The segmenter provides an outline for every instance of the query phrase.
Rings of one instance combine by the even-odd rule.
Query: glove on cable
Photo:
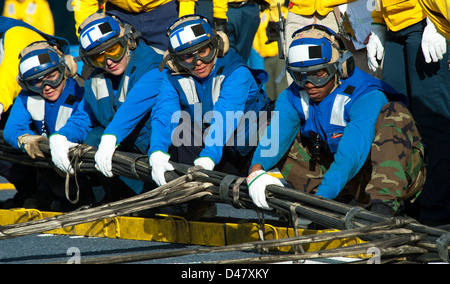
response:
[[[273,209],[267,204],[266,193],[266,187],[269,185],[273,185],[284,186],[279,179],[267,174],[267,172],[263,170],[258,170],[251,173],[247,178],[247,182],[248,186],[249,194],[254,204],[259,207],[263,209]]]
[[[65,136],[58,134],[52,134],[49,139],[49,144],[52,157],[52,160],[56,167],[65,173],[74,174],[74,171],[70,163],[69,156],[69,150],[74,147],[78,145],[78,143],[74,143],[67,140]]]
[[[194,160],[194,165],[197,166],[202,166],[204,169],[209,170],[213,170],[215,166],[215,164],[211,158],[209,157],[200,157]]]
[[[150,155],[149,160],[149,165],[151,166],[152,170],[151,175],[152,173],[152,179],[160,186],[166,184],[165,176],[164,175],[166,171],[170,171],[174,170],[173,166],[169,163],[170,155],[164,152],[160,151],[155,151]]]
[[[39,147],[39,142],[49,140],[45,137],[40,135],[37,135],[26,134],[19,136],[17,139],[17,144],[19,148],[23,150],[33,159],[37,157],[45,158],[43,157],[45,157]]]
[[[116,143],[117,141],[116,136],[106,134],[102,136],[102,137],[97,151],[94,158],[95,160],[95,168],[107,177],[113,177],[112,168],[112,157],[117,147]]]

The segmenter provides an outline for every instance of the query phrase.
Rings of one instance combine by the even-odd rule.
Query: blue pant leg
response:
[[[228,31],[228,35],[230,43],[230,49],[241,55],[244,60],[247,61],[249,57],[252,46],[256,32],[259,26],[260,20],[259,13],[259,8],[257,4],[250,4],[237,8],[233,8],[229,7],[227,13],[228,21],[227,25]]]
[[[410,101],[410,109],[419,127],[427,153],[427,179],[419,199],[420,203],[420,219],[431,224],[450,223],[450,182],[447,177],[450,166],[450,151],[448,147],[450,140],[450,72],[447,65],[449,50],[442,60],[436,63],[426,63],[422,52],[421,41],[425,23],[424,21],[397,32],[388,32],[385,48],[385,56],[383,70],[383,79],[399,91],[407,93]]]
[[[406,47],[407,57],[409,88],[412,112],[418,124],[421,131],[427,154],[427,179],[423,190],[419,200],[421,205],[420,218],[422,222],[430,222],[430,224],[446,224],[450,223],[450,182],[447,177],[450,166],[450,151],[447,146],[450,145],[450,72],[447,65],[449,54],[448,50],[443,59],[438,62],[426,63],[422,51],[420,44],[419,39],[412,38],[410,43],[410,38],[408,38]],[[416,25],[422,31],[425,24],[424,22]]]
[[[150,11],[145,13],[131,13],[120,8],[108,2],[106,5],[106,11],[117,16],[123,21],[128,23],[136,28],[142,34],[142,38],[146,44],[157,48],[163,51],[168,50],[168,39],[166,35],[167,27],[171,25],[178,17],[178,8],[177,1],[171,1]]]
[[[196,3],[196,7],[195,9],[197,14],[201,15],[207,18],[212,24],[213,22],[213,2],[210,0],[198,0]]]

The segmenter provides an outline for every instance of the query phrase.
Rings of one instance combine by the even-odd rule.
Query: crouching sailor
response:
[[[224,33],[214,31],[208,20],[200,15],[188,15],[179,18],[168,28],[169,48],[165,55],[165,61],[171,70],[167,72],[161,84],[160,93],[152,114],[152,131],[149,155],[149,162],[152,169],[152,178],[159,184],[165,184],[164,172],[174,169],[168,160],[185,164],[201,166],[209,170],[216,170],[232,174],[246,176],[253,151],[257,144],[257,125],[260,114],[267,110],[269,101],[262,87],[263,83],[267,81],[267,73],[263,70],[251,70],[239,55],[228,49],[228,39]]]
[[[74,172],[68,158],[69,149],[79,143],[85,143],[98,148],[95,158],[97,168],[102,174],[98,175],[101,183],[105,190],[105,203],[141,193],[146,185],[141,181],[112,175],[112,157],[116,148],[122,151],[146,154],[149,146],[151,129],[150,118],[151,108],[158,93],[158,89],[163,73],[159,71],[158,67],[162,60],[162,55],[157,54],[154,49],[147,45],[139,42],[139,32],[132,26],[104,13],[94,13],[80,25],[80,53],[85,63],[95,68],[85,83],[85,95],[76,114],[70,118],[65,126],[57,134],[50,136],[50,146],[54,163],[65,172]]]
[[[275,166],[279,166],[286,180],[293,188],[327,198],[347,202],[354,200],[366,208],[391,216],[400,209],[401,205],[411,205],[422,189],[425,175],[421,137],[412,116],[406,106],[406,96],[398,93],[390,86],[355,67],[351,53],[345,49],[340,39],[332,30],[320,25],[310,25],[294,33],[286,64],[294,82],[277,98],[275,110],[284,125],[279,129],[280,147],[279,152],[263,152],[266,148],[260,143],[255,153],[248,178],[249,192],[255,204],[263,208],[269,208],[265,191],[267,184],[281,185],[280,181],[265,172]],[[271,136],[270,127],[265,135]]]
[[[60,129],[75,111],[84,94],[84,90],[73,77],[76,76],[77,69],[73,58],[69,54],[69,45],[61,46],[51,41],[39,41],[28,45],[20,54],[18,82],[22,89],[14,103],[4,130],[5,141],[16,148],[21,149],[34,159],[44,156],[39,147],[39,142],[47,139],[47,137]],[[47,183],[41,183],[37,193],[32,197],[39,209],[52,210],[68,210],[92,202],[92,193],[89,178],[84,175],[78,175],[77,180],[80,188],[76,186],[74,178],[70,179],[70,186],[67,193],[65,187],[65,179],[52,169],[39,168],[40,178],[44,179]],[[28,200],[25,204],[27,208],[32,201]],[[51,198],[56,198],[53,202]],[[68,200],[75,204],[70,204]]]

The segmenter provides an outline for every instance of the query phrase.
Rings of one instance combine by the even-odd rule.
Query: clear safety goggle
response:
[[[217,48],[211,43],[209,44],[204,46],[200,48],[195,51],[182,54],[179,53],[174,55],[178,63],[183,67],[189,69],[194,69],[197,64],[198,59],[199,60],[207,64],[211,62],[215,57],[217,50]]]
[[[40,75],[29,78],[23,81],[25,85],[30,91],[41,94],[42,93],[45,86],[48,85],[53,88],[55,88],[59,86],[63,80],[64,79],[64,75],[60,69],[56,68],[47,73],[43,75]]]
[[[337,70],[335,64],[325,64],[325,65],[309,67],[288,67],[288,71],[297,85],[304,87],[306,83],[310,83],[317,87],[322,87],[326,85],[335,75]]]
[[[88,60],[93,66],[97,67],[102,68],[106,66],[106,59],[110,59],[115,62],[117,62],[121,60],[125,54],[127,50],[127,47],[126,40],[118,40],[113,44],[106,48],[102,51],[91,55],[87,54],[86,56]]]

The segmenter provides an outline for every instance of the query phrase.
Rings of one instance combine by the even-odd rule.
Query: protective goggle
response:
[[[207,64],[211,62],[215,57],[217,52],[217,48],[211,43],[210,43],[193,52],[189,52],[181,54],[176,52],[175,57],[178,63],[183,67],[189,69],[194,69],[197,64],[198,59],[199,60]]]
[[[102,51],[94,54],[88,55],[90,54],[86,54],[86,57],[90,64],[91,64],[96,67],[103,68],[106,66],[106,59],[110,59],[115,62],[120,61],[123,57],[125,54],[127,50],[127,44],[126,40],[122,40],[118,39],[120,40],[113,42],[115,43],[106,48]]]
[[[288,71],[297,85],[304,87],[306,83],[310,83],[319,88],[325,86],[329,81],[335,77],[337,70],[335,64],[327,64],[319,66],[313,66],[308,68],[302,67],[301,68],[295,67],[288,67]]]
[[[23,80],[23,82],[28,89],[33,92],[41,94],[42,93],[45,86],[48,85],[53,88],[55,88],[59,86],[63,80],[64,79],[64,75],[59,68],[56,68],[49,72],[48,72],[44,75],[39,75],[28,78],[25,80]]]

